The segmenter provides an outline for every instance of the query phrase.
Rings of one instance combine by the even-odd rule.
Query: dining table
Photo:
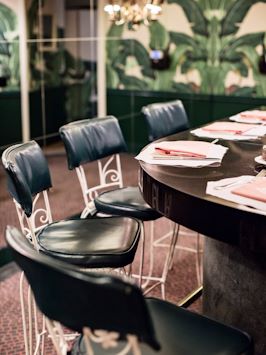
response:
[[[219,144],[228,148],[219,166],[209,166],[197,168],[151,164],[140,160],[139,185],[146,202],[170,220],[204,235],[203,290],[202,311],[204,315],[241,329],[250,334],[254,341],[256,355],[266,355],[266,212],[252,207],[207,194],[206,190],[207,182],[212,181],[246,175],[256,176],[264,167],[264,162],[257,163],[254,158],[261,155],[263,145],[266,144],[266,137],[253,140],[236,141],[224,139],[219,139]],[[198,138],[188,130],[157,140],[162,141],[198,140],[212,142],[209,138]]]

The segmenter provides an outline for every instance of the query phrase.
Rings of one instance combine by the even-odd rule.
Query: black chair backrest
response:
[[[3,152],[2,160],[8,179],[8,190],[11,195],[21,206],[28,217],[32,214],[32,197],[38,193],[46,190],[52,186],[48,165],[40,146],[34,141],[29,142],[15,145],[8,148]]]
[[[10,248],[15,261],[25,273],[34,295],[37,304],[42,313],[52,320],[57,321],[75,331],[82,332],[82,327],[88,327],[92,329],[104,329],[108,331],[117,331],[123,338],[128,334],[136,334],[139,340],[148,344],[155,349],[159,349],[160,347],[155,335],[153,326],[145,300],[139,288],[116,277],[104,274],[82,272],[76,267],[45,255],[34,250],[33,247],[19,231],[14,227],[8,226],[6,232],[6,240]]]
[[[161,103],[156,103],[148,105],[142,108],[142,112],[144,115],[147,124],[148,132],[149,143],[157,139],[188,129],[189,125],[188,119],[182,102],[183,101],[177,100],[174,101],[167,102]]]
[[[111,116],[105,116],[107,117],[87,119],[73,122],[63,126],[59,130],[61,138],[64,143],[67,155],[69,169],[73,169],[85,163],[103,158],[110,155],[126,151],[127,149],[118,121],[115,117]]]

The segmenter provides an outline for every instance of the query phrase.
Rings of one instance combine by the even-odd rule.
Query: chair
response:
[[[147,125],[149,142],[180,132],[189,128],[189,123],[185,109],[181,100],[177,100],[166,102],[149,104],[141,109]],[[202,251],[200,247],[200,236],[197,232],[196,243],[196,248],[192,248],[175,245],[175,248],[185,250],[196,254],[196,263],[197,281],[200,286],[202,283]],[[169,247],[169,244],[162,242],[169,236],[165,235],[155,241],[153,246],[162,247]],[[175,233],[176,237],[173,243],[177,244],[177,240],[179,233],[179,225],[175,225],[177,232]],[[172,258],[169,264],[171,268],[173,260],[174,253],[172,253]]]
[[[99,212],[106,214],[135,217],[142,221],[150,221],[150,233],[151,242],[149,270],[147,275],[143,276],[142,272],[135,276],[139,278],[139,282],[147,293],[158,285],[161,285],[162,298],[165,298],[165,283],[167,275],[170,256],[172,252],[171,250],[167,253],[161,277],[153,276],[153,255],[152,250],[154,227],[152,222],[161,217],[159,213],[150,207],[144,200],[140,192],[138,187],[123,187],[122,172],[119,153],[126,151],[126,145],[117,119],[111,116],[100,118],[96,118],[77,121],[68,124],[61,127],[59,131],[60,135],[65,147],[68,161],[68,166],[70,170],[75,169],[78,177],[82,192],[85,206],[81,214],[82,217]],[[100,183],[96,187],[89,186],[83,165],[94,160],[98,162],[99,177]],[[142,270],[144,250],[144,243],[142,247],[141,264],[140,269]],[[150,281],[154,283],[150,286]]]
[[[34,140],[27,143],[15,145],[8,148],[3,152],[2,159],[8,179],[8,189],[14,201],[22,231],[28,240],[33,244],[35,249],[42,253],[78,266],[82,268],[122,268],[132,263],[135,254],[142,229],[142,223],[134,218],[120,217],[81,219],[71,219],[52,222],[52,216],[47,192],[52,185],[48,165],[40,147]],[[22,312],[25,333],[26,331],[26,314],[23,298],[23,274],[20,285]],[[33,347],[29,343],[24,332],[26,348]]]
[[[152,298],[144,298],[140,289],[135,285],[111,275],[95,273],[86,273],[79,271],[76,267],[36,251],[15,227],[7,227],[6,234],[6,239],[15,261],[25,273],[35,297],[36,302],[42,313],[46,315],[46,319],[55,321],[75,331],[84,333],[74,343],[73,349],[68,354],[77,355],[129,354],[142,355],[174,355],[178,354],[201,355],[253,355],[253,345],[251,339],[246,333],[172,304],[168,302]],[[50,334],[58,354],[65,355],[67,351],[66,347],[59,347],[60,339],[53,334],[53,329],[49,328]]]
[[[161,103],[155,103],[147,105],[142,108],[142,112],[144,115],[147,124],[148,132],[148,138],[149,142],[153,142],[155,140],[180,132],[189,128],[189,124],[187,116],[183,104],[179,99],[174,101],[167,102]]]

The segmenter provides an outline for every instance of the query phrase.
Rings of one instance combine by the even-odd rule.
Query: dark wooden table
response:
[[[186,168],[151,165],[140,162],[140,179],[139,183],[145,199],[151,206],[172,220],[198,232],[206,236],[204,254],[203,313],[211,317],[240,328],[251,334],[255,342],[257,355],[266,355],[266,213],[208,195],[205,193],[207,181],[216,180],[243,175],[256,175],[259,168],[253,158],[261,154],[263,141],[230,141],[220,140],[219,143],[230,148],[224,157],[220,167]],[[188,130],[162,140],[193,140],[200,139],[191,135]]]

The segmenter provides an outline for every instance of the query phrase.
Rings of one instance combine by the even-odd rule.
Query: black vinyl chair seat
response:
[[[97,210],[107,214],[124,216],[133,217],[139,219],[143,221],[150,221],[155,220],[163,216],[158,212],[152,208],[146,203],[141,194],[138,187],[126,187],[124,188],[119,188],[101,193],[99,196],[94,199],[94,203]]]
[[[73,220],[65,220],[52,223],[42,229],[37,237],[41,252],[69,263],[90,268],[103,267],[122,267],[129,264],[133,261],[137,246],[140,234],[140,222],[134,219],[123,217],[113,217],[111,218],[97,218]]]
[[[134,284],[111,275],[83,272],[73,265],[55,259],[37,252],[33,247],[15,227],[7,227],[6,238],[14,259],[24,272],[28,280],[39,308],[48,318],[59,322],[72,330],[80,332],[86,327],[95,330],[103,329],[109,332],[116,332],[120,334],[119,341],[125,339],[128,334],[135,335],[139,341],[142,355],[253,355],[253,342],[247,334],[235,328],[230,327],[162,300],[154,299],[145,299],[139,287]],[[82,341],[78,341],[73,348],[72,355],[82,355],[86,353],[82,351]],[[106,351],[102,350],[97,351],[94,355],[114,354],[117,348]]]
[[[140,347],[142,355],[252,355],[252,347],[249,337],[243,332],[208,318],[174,305],[168,302],[152,298],[146,298],[146,304],[148,308],[161,349],[157,351],[142,343]],[[82,334],[76,341],[72,349],[71,355],[80,355],[85,354]],[[104,350],[97,344],[93,344],[95,355],[102,355]],[[126,343],[121,343],[119,349],[122,350]],[[107,354],[113,354],[111,351]],[[115,352],[118,353],[117,347]]]

